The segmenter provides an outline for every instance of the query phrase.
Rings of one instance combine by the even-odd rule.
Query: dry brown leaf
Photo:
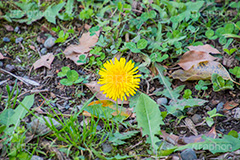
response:
[[[206,45],[190,46],[187,48],[191,51],[202,51],[208,53],[217,54],[221,54],[218,50],[212,47],[211,45],[207,44]]]
[[[201,134],[196,136],[184,137],[179,139],[179,143],[180,142],[184,144],[184,143],[186,144],[199,142],[203,142],[205,140],[201,137],[204,135],[207,137],[214,138],[214,140],[217,136],[216,130],[215,127],[215,125],[209,132],[205,134]]]
[[[98,81],[93,81],[89,83],[84,84],[91,90],[92,93],[96,93],[97,91],[96,97],[100,100],[109,100],[113,102],[115,102],[113,99],[107,98],[105,94],[103,94],[103,91],[100,91],[100,87],[101,85],[96,82]],[[118,100],[118,104],[121,104],[122,102],[119,98]],[[123,104],[127,104],[129,103],[128,101],[124,101]]]
[[[64,51],[65,56],[70,59],[74,61],[76,65],[81,65],[84,63],[78,63],[77,61],[79,60],[79,56],[83,54],[88,54],[88,53],[91,49],[91,47],[95,46],[98,40],[98,38],[100,31],[97,31],[95,35],[91,36],[90,37],[90,32],[84,33],[79,40],[80,44],[78,45],[71,45],[67,47]]]
[[[5,59],[5,58],[0,51],[0,59]]]
[[[227,101],[224,105],[224,109],[229,110],[234,108],[238,106],[239,104],[233,101],[229,101],[231,102]]]
[[[180,79],[181,81],[194,80],[202,80],[211,79],[212,74],[215,73],[219,74],[222,78],[226,80],[230,80],[234,82],[230,76],[228,72],[224,67],[223,65],[218,62],[214,61],[209,61],[211,62],[205,61],[207,62],[202,62],[196,65],[195,65],[190,69],[186,71],[182,70],[181,69],[177,70],[171,74],[171,78],[172,77],[175,79]]]
[[[191,119],[187,118],[186,117],[184,122],[185,124],[192,133],[196,136],[198,135],[198,133],[196,129],[194,124]]]
[[[212,61],[216,59],[216,58],[212,56],[208,53],[201,51],[189,51],[185,53],[184,54],[181,58],[178,64],[179,65],[185,70],[189,70],[192,66],[197,64],[201,62],[208,61]]]
[[[36,69],[45,66],[43,67],[47,67],[49,69],[52,67],[50,66],[53,60],[54,60],[54,56],[53,53],[48,53],[48,54],[43,56],[33,64],[34,69]]]
[[[201,134],[196,136],[182,137],[176,136],[178,135],[170,134],[167,133],[163,130],[161,130],[162,135],[161,133],[160,137],[161,137],[165,140],[175,145],[180,146],[185,145],[191,143],[202,142],[205,140],[201,138],[203,137],[201,136],[205,135],[206,137],[210,137],[215,139],[217,136],[216,130],[215,127],[215,125],[209,132],[205,134]]]
[[[5,27],[7,31],[14,31],[14,28],[12,26],[8,25],[4,25],[4,27]]]

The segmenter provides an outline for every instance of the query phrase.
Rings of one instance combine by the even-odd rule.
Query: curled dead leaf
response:
[[[190,46],[187,48],[191,51],[202,51],[208,53],[217,54],[221,54],[218,50],[212,47],[211,45],[207,44],[205,45],[191,46]]]
[[[91,49],[91,47],[95,46],[96,42],[97,44],[99,33],[100,35],[100,31],[97,31],[95,35],[91,36],[90,37],[90,32],[84,33],[79,40],[79,43],[81,44],[75,45],[71,45],[66,48],[63,53],[65,54],[66,58],[68,58],[75,62],[74,63],[78,65],[82,65],[83,63],[76,62],[79,60],[79,56],[83,54],[88,54],[88,53]]]
[[[185,137],[180,137],[176,135],[172,134],[170,134],[166,133],[163,129],[162,131],[161,129],[162,135],[160,135],[162,138],[169,142],[170,142],[175,145],[180,146],[191,143],[202,142],[205,140],[201,137],[204,135],[207,137],[216,138],[217,136],[216,130],[215,127],[215,125],[208,133],[204,134],[196,135],[187,137],[183,136]]]
[[[238,106],[240,104],[233,101],[228,101],[223,105],[224,107],[224,109],[229,110],[230,110]]]
[[[43,56],[33,64],[34,69],[37,69],[44,66],[45,67],[47,67],[49,69],[52,67],[50,66],[54,59],[54,57],[53,53],[48,53],[48,54]]]
[[[208,61],[212,61],[216,59],[216,58],[212,56],[208,53],[201,51],[189,51],[185,53],[181,58],[178,64],[185,70],[189,70],[192,66],[197,64],[201,62]]]
[[[177,70],[171,74],[171,78],[172,77],[175,79],[180,79],[181,81],[194,80],[202,80],[211,79],[212,74],[215,73],[219,75],[224,79],[226,80],[230,80],[234,82],[228,72],[224,67],[223,65],[218,62],[214,61],[205,61],[193,66],[192,68],[186,71],[182,70],[181,69]]]

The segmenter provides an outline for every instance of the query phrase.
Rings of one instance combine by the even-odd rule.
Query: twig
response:
[[[140,141],[136,144],[125,149],[127,151],[128,151],[134,148],[142,143],[143,141],[142,140]]]
[[[0,71],[8,74],[12,76],[26,84],[28,87],[30,83],[31,85],[35,86],[39,86],[40,84],[32,80],[21,77],[13,74],[1,68],[0,67]]]

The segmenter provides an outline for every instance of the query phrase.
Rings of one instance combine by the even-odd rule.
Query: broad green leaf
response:
[[[224,80],[224,78],[215,73],[213,74],[212,75],[211,79],[213,86],[213,91],[217,92],[222,90],[229,89],[233,89],[234,84],[232,83],[234,82],[238,84],[238,83],[232,80]]]
[[[26,96],[23,100],[16,108],[14,111],[14,113],[9,120],[8,125],[12,125],[12,124],[15,126],[7,129],[7,134],[12,134],[13,131],[16,130],[16,129],[20,124],[21,119],[23,119],[28,111],[26,110],[29,110],[32,106],[34,102],[34,95],[28,95],[30,96]]]
[[[234,136],[232,137],[238,138],[239,136],[238,137],[238,132],[234,130],[232,130],[227,134],[230,136]]]
[[[159,110],[158,106],[155,101],[153,101],[150,97],[143,93],[139,96],[137,104],[135,108],[136,115],[136,119],[138,123],[138,127],[141,128],[142,128],[142,132],[143,136],[147,135],[147,142],[151,144],[154,150],[156,151],[157,147],[156,142],[157,142],[161,141],[155,135],[155,134],[159,134],[160,130],[160,125],[164,125],[164,123],[162,119],[160,110]]]
[[[166,96],[175,101],[177,101],[177,99],[179,95],[178,96],[179,92],[178,94],[174,93],[171,87],[171,82],[163,75],[164,69],[165,71],[164,67],[160,66],[159,65],[155,63],[155,66],[159,74],[159,77],[158,75],[160,83],[163,84],[165,89],[164,90],[164,94],[168,95]],[[180,87],[179,89],[181,89]]]
[[[214,123],[213,118],[209,117],[206,117],[205,119],[208,126],[211,127]]]
[[[224,26],[225,32],[225,34],[229,34],[227,33],[231,34],[233,32],[234,28],[234,24],[230,23],[229,23]]]
[[[67,72],[71,69],[70,68],[65,66],[61,68],[62,71],[58,73],[58,77],[62,77],[66,76]]]
[[[13,109],[9,108],[7,109],[6,109],[3,111],[2,112],[0,115],[0,124],[3,124],[7,126],[7,128],[10,124],[11,126],[11,117],[14,115],[15,111]]]
[[[110,119],[112,116],[112,112],[113,114],[114,110],[108,107],[103,107],[102,104],[95,104],[87,106],[84,110],[87,111],[91,115],[95,116],[99,118]],[[87,114],[85,113],[87,112],[83,113],[85,115]]]
[[[141,50],[142,49],[146,48],[146,47],[148,43],[148,41],[144,39],[140,39],[137,43],[137,48]]]
[[[6,125],[0,125],[0,134],[6,129]]]
[[[68,80],[73,82],[77,80],[79,76],[77,72],[78,71],[73,70],[69,70],[66,75],[68,79]]]
[[[70,86],[73,85],[73,81],[68,80],[70,79],[63,78],[65,79],[61,79],[60,82],[62,85]]]
[[[174,101],[171,102],[170,105],[166,106],[168,105],[163,105],[167,108],[168,112],[168,113],[173,114],[178,110],[182,111],[186,108],[191,107],[201,106],[205,103],[209,101],[207,101],[202,99],[193,98],[195,99],[185,99]]]
[[[208,150],[212,153],[214,154],[217,153],[223,153],[230,152],[230,153],[235,151],[239,149],[240,149],[240,139],[238,138],[236,138],[230,135],[225,135],[221,138],[213,139],[214,138],[207,137],[204,135],[201,137],[206,141],[200,142],[190,143],[186,145],[178,147],[176,150],[176,151],[181,150],[183,150],[187,148],[191,148],[197,150]]]
[[[180,86],[179,86],[173,90],[171,89],[169,90],[165,89],[162,91],[158,91],[153,93],[156,94],[158,96],[162,95],[167,97],[171,99],[173,99],[174,96],[174,99],[178,99],[180,95],[180,94],[184,88],[185,86],[186,85],[182,85]]]
[[[231,73],[237,77],[235,78],[240,78],[240,67],[238,66],[234,67],[234,68],[229,70],[230,72]]]
[[[83,113],[84,116],[89,116],[93,115],[98,117],[99,113],[103,119],[104,117],[102,116],[102,112],[97,110],[97,111],[93,111],[96,110],[96,109],[93,108],[97,106],[95,105],[101,106],[97,108],[103,109],[101,110],[103,111],[107,110],[104,108],[108,108],[111,109],[108,113],[109,113],[113,116],[117,116],[119,114],[121,116],[125,118],[123,119],[127,119],[132,113],[127,108],[121,107],[119,105],[118,109],[118,113],[117,112],[116,104],[114,102],[107,100],[97,100],[99,101],[94,101],[92,102],[88,105]],[[109,116],[107,117],[112,117],[110,116]],[[89,111],[90,109],[90,113]],[[111,113],[109,112],[111,111]]]
[[[125,144],[127,142],[122,141],[128,139],[137,134],[138,133],[140,132],[138,131],[127,131],[129,132],[125,132],[121,134],[122,133],[117,132],[113,134],[113,135],[109,137],[109,141],[113,143],[114,146]]]
[[[126,47],[132,51],[133,53],[137,53],[140,52],[139,48],[138,50],[136,44],[132,42],[128,42],[126,45]]]
[[[60,3],[59,4],[52,6],[54,5],[49,6],[46,10],[45,9],[44,16],[47,20],[48,21],[51,23],[56,24],[56,17],[59,13],[59,12],[65,4],[65,2]]]
[[[210,38],[214,35],[214,31],[210,29],[206,31],[205,34],[208,38]]]

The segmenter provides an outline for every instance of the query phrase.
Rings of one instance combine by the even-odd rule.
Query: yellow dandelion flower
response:
[[[98,83],[102,85],[100,88],[100,91],[103,91],[104,95],[105,93],[107,98],[108,97],[116,101],[117,99],[126,100],[126,96],[134,95],[136,92],[137,88],[139,88],[140,76],[142,75],[136,75],[138,71],[138,67],[134,67],[134,63],[131,61],[126,62],[126,58],[120,58],[119,62],[115,57],[114,63],[112,60],[110,60],[103,64],[103,68],[99,71],[99,75],[101,76]]]

